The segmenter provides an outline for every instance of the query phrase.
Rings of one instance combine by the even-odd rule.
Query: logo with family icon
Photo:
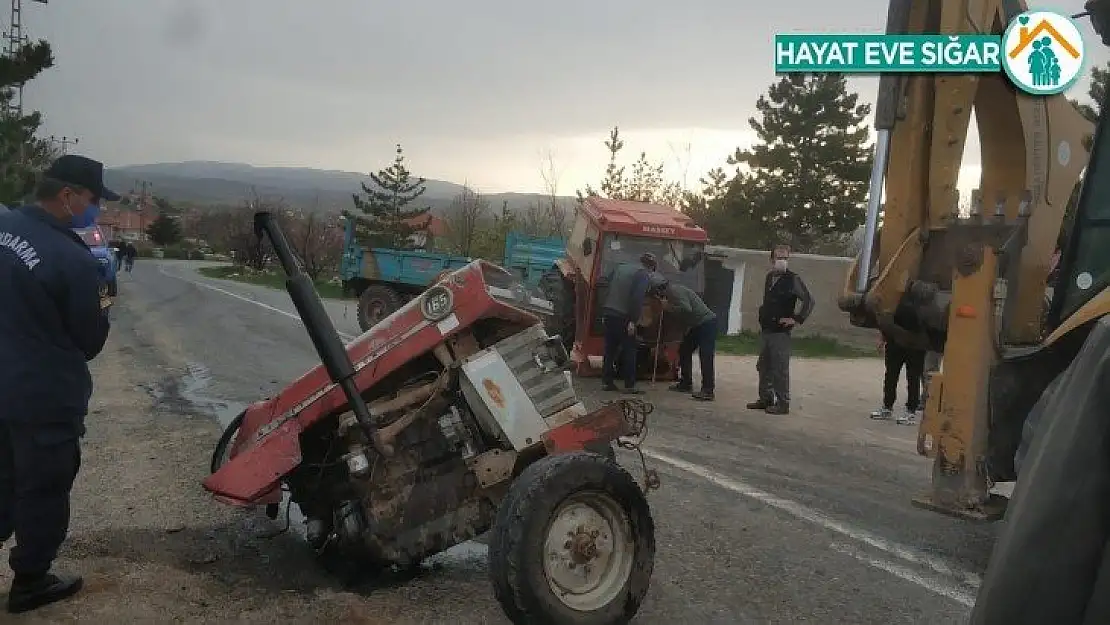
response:
[[[1080,75],[1084,61],[1084,45],[1080,31],[1069,17],[1050,11],[1029,11],[1021,14],[1010,23],[1002,38],[1003,55],[1002,66],[1006,73],[1018,88],[1033,95],[1054,95],[1064,92]]]

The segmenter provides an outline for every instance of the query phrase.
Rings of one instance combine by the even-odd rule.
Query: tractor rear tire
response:
[[[357,319],[362,332],[366,331],[397,310],[403,305],[400,295],[393,289],[388,286],[380,284],[371,284],[360,294],[357,310]]]
[[[574,452],[545,457],[528,466],[515,481],[501,504],[489,540],[489,569],[495,595],[508,619],[516,625],[612,625],[630,621],[638,611],[648,591],[654,563],[655,550],[654,523],[644,493],[626,470],[603,455],[588,452]]]
[[[539,288],[544,298],[553,304],[553,315],[547,320],[547,332],[552,335],[559,335],[568,352],[572,349],[576,332],[575,296],[572,282],[566,279],[558,269],[553,267],[542,275],[539,284]]]

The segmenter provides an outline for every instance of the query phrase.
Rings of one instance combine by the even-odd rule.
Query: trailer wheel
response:
[[[495,595],[507,616],[514,624],[557,625],[607,625],[627,622],[637,613],[647,592],[653,569],[655,550],[654,525],[646,498],[630,474],[605,456],[588,452],[576,452],[545,457],[532,464],[515,480],[499,509],[489,543],[489,569]]]
[[[230,453],[232,445],[239,431],[245,416],[245,411],[243,411],[232,420],[225,429],[217,443],[212,456],[210,464],[210,469],[211,473],[217,472],[230,458]]]
[[[360,296],[357,312],[357,318],[361,330],[365,332],[401,307],[402,302],[398,293],[387,285],[374,284],[367,287]]]
[[[545,298],[553,304],[553,314],[547,324],[547,330],[549,334],[561,336],[568,353],[573,346],[575,335],[575,300],[573,286],[562,274],[557,268],[554,267],[543,273],[539,282],[539,289]]]

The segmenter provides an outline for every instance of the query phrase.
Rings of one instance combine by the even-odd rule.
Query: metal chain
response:
[[[639,457],[643,471],[645,491],[649,492],[657,489],[662,485],[658,472],[653,469],[649,469],[641,446],[647,436],[647,416],[655,409],[652,404],[636,399],[617,400],[621,403],[624,418],[629,425],[630,431],[628,437],[622,437],[616,441],[618,446],[624,449],[636,452]]]

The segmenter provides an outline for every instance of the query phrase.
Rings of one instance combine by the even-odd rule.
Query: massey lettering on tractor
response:
[[[581,204],[567,244],[566,254],[541,279],[540,288],[555,310],[549,319],[549,331],[562,337],[578,375],[593,377],[601,374],[604,341],[601,310],[607,293],[606,274],[621,263],[637,263],[642,254],[649,251],[656,256],[659,271],[671,281],[685,285],[701,294],[705,288],[704,248],[708,240],[706,233],[687,216],[675,208],[647,203],[589,197]],[[677,353],[683,330],[659,310],[659,304],[648,299],[638,322],[638,378],[674,379],[677,367]]]
[[[344,348],[308,277],[299,268],[285,238],[267,212],[255,216],[258,231],[267,233],[288,276],[287,288],[323,362],[274,396],[249,407],[228,426],[215,451],[204,487],[222,501],[237,506],[264,505],[275,519],[285,490],[304,516],[307,540],[326,567],[347,575],[388,567],[411,568],[430,556],[489,531],[489,570],[496,597],[513,623],[624,623],[637,612],[649,586],[655,553],[654,526],[645,493],[659,484],[656,474],[644,468],[643,487],[615,461],[614,444],[636,450],[652,406],[631,399],[614,402],[588,413],[572,386],[567,352],[558,338],[548,336],[538,315],[550,306],[532,295],[510,272],[480,260],[450,273]]]

